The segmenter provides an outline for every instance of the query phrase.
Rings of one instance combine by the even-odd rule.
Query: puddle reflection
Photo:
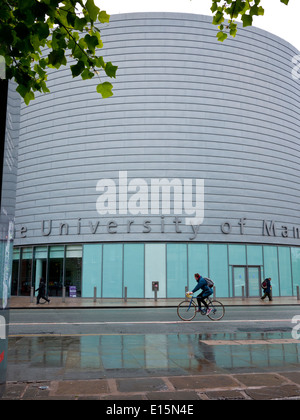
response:
[[[228,371],[241,371],[252,368],[267,369],[279,368],[290,369],[300,368],[300,343],[277,344],[211,345],[202,342],[214,340],[259,340],[282,339],[290,338],[290,334],[285,333],[277,334],[242,334],[209,334],[135,335],[65,336],[59,337],[42,336],[34,337],[9,338],[8,372],[10,376],[9,380],[15,380],[11,377],[17,371],[27,379],[30,370],[55,370],[59,369],[62,375],[72,371],[83,372],[94,371],[106,373],[110,370],[120,370],[127,371],[134,370],[167,372],[171,374],[198,373],[212,373]]]

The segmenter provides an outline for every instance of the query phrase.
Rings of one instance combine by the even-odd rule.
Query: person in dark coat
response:
[[[34,291],[38,292],[37,298],[37,302],[35,303],[39,304],[40,299],[42,298],[48,302],[49,304],[50,302],[50,301],[46,296],[46,286],[44,281],[41,277],[40,281],[39,288]]]
[[[261,299],[262,300],[264,300],[267,296],[269,299],[269,301],[272,301],[272,293],[271,278],[266,278],[264,282],[266,287],[264,287],[264,294]]]
[[[201,289],[203,291],[197,296],[198,306],[199,306],[198,311],[199,313],[201,310],[201,304],[203,303],[206,308],[207,312],[206,311],[207,316],[211,311],[211,310],[206,302],[206,298],[213,294],[213,290],[212,288],[208,286],[207,281],[201,276],[197,273],[194,276],[198,284],[196,286],[193,290],[192,293],[194,293],[199,290]]]

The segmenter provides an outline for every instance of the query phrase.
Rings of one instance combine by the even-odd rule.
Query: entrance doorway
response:
[[[232,266],[233,274],[232,272],[233,284],[233,297],[242,297],[244,292],[244,297],[257,297],[261,296],[261,266]]]

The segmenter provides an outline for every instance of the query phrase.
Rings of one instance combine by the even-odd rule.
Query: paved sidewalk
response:
[[[30,301],[30,297],[10,297],[10,309],[49,309],[60,308],[58,309],[69,308],[118,308],[159,307],[176,307],[184,298],[184,297],[176,299],[157,299],[157,302],[153,299],[129,299],[126,301],[123,299],[103,299],[97,298],[95,303],[93,298],[65,298],[65,303],[61,297],[50,297],[51,303],[36,305],[36,299],[32,304]],[[267,300],[263,301],[259,298],[245,298],[244,300],[240,298],[220,298],[216,297],[216,299],[221,301],[226,306],[266,306],[270,305],[274,306],[279,305],[285,305],[289,306],[296,305],[300,305],[300,301],[295,297],[275,297],[271,303]]]
[[[287,399],[300,400],[300,372],[278,372],[272,373],[203,375],[142,378],[116,378],[112,379],[59,381],[27,383],[8,383],[2,400],[85,400],[89,399],[104,400],[142,400],[146,401],[165,400],[179,400],[183,401],[202,400],[270,400]]]

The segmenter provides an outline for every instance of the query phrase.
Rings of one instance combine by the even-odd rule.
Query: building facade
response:
[[[18,94],[13,85],[9,86],[6,80],[0,79],[0,398],[4,390],[4,386],[6,378],[8,337],[9,309],[9,303],[10,287],[12,276],[13,242],[14,234],[14,225],[17,177],[17,155],[20,109],[20,102],[18,98]]]
[[[18,175],[12,295],[27,295],[43,276],[51,296],[61,296],[64,286],[68,296],[92,297],[96,286],[98,298],[122,298],[126,286],[128,298],[153,298],[153,282],[159,282],[158,298],[184,297],[185,287],[193,288],[195,272],[214,279],[218,297],[238,297],[242,295],[259,297],[261,280],[271,276],[274,296],[293,296],[300,283],[300,166],[299,121],[300,85],[292,76],[292,58],[299,53],[293,46],[271,34],[255,28],[240,29],[237,37],[220,44],[216,39],[216,29],[211,23],[211,17],[168,13],[138,13],[112,16],[110,24],[101,30],[104,47],[99,53],[119,67],[113,97],[103,101],[95,91],[96,82],[72,79],[68,67],[52,72],[49,77],[50,94],[37,97],[28,107],[22,105],[20,116]]]

